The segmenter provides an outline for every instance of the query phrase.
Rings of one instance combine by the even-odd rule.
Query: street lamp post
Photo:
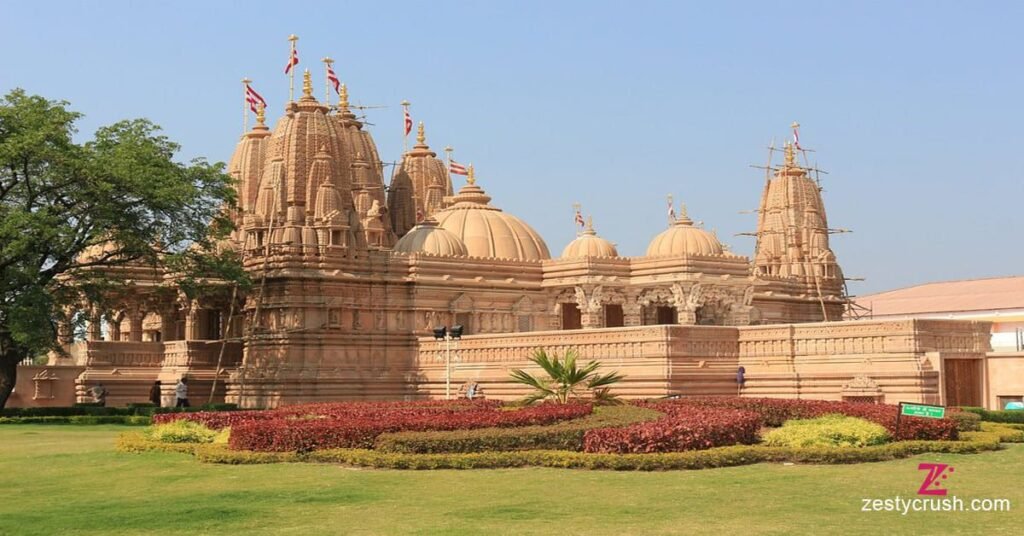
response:
[[[463,325],[456,324],[450,327],[442,326],[436,327],[432,330],[436,341],[445,340],[445,392],[446,400],[451,400],[451,353],[452,341],[460,341],[463,331]]]

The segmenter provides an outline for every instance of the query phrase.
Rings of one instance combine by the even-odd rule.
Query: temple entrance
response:
[[[582,323],[581,312],[575,303],[561,303],[561,312],[562,330],[581,329],[582,327]]]
[[[982,406],[982,359],[943,359],[945,406]]]
[[[604,323],[604,327],[620,327],[624,326],[624,316],[623,309],[621,304],[606,304],[604,312],[605,314]]]

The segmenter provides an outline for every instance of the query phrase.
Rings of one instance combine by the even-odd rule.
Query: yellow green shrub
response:
[[[782,427],[771,431],[764,436],[764,442],[767,446],[788,447],[862,447],[880,445],[888,442],[891,438],[888,432],[883,426],[863,419],[841,415],[827,415],[812,419],[796,419],[785,422]]]

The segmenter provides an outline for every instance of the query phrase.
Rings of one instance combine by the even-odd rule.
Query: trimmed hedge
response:
[[[155,414],[233,411],[237,410],[237,404],[210,404],[187,408],[158,407],[147,403],[132,403],[125,407],[108,407],[96,405],[92,403],[79,403],[72,407],[45,407],[11,408],[0,409],[0,417],[64,417],[89,415],[94,416],[150,416]]]
[[[937,419],[906,417],[901,417],[898,437],[896,427],[898,406],[893,405],[817,400],[725,397],[692,397],[667,402],[651,403],[649,407],[656,409],[662,404],[682,404],[704,408],[726,408],[750,411],[757,413],[765,426],[776,427],[791,419],[808,419],[830,414],[839,414],[866,419],[884,426],[895,440],[954,440],[958,438],[957,422],[951,418]]]
[[[590,453],[638,453],[675,452],[741,444],[755,444],[758,440],[758,433],[761,427],[761,419],[755,412],[722,408],[700,408],[681,403],[663,402],[647,405],[666,414],[657,421],[636,424],[620,428],[607,428],[587,431],[584,436],[584,451]]]
[[[769,446],[794,447],[852,447],[857,448],[884,444],[890,441],[889,433],[881,425],[863,419],[841,415],[827,415],[812,419],[795,419],[787,421],[782,427],[769,431],[764,437],[764,443]]]
[[[0,424],[19,424],[88,425],[113,424],[139,426],[151,425],[151,418],[143,415],[72,415],[70,416],[37,416],[15,417],[0,417]]]
[[[980,427],[982,419],[978,414],[965,411],[954,411],[949,414],[949,417],[956,421],[958,430],[962,432],[967,431],[977,431],[981,429]]]
[[[981,420],[990,422],[1009,423],[1024,424],[1024,410],[989,410],[979,407],[962,407],[960,409],[966,412],[974,413],[980,416]]]
[[[650,409],[627,405],[595,407],[593,414],[576,420],[561,422],[546,426],[532,426],[512,428],[486,428],[470,430],[386,433],[377,437],[373,449],[389,452],[412,453],[462,453],[486,451],[553,450],[563,450],[582,451],[585,431],[593,429],[619,427],[641,422],[658,420],[663,414]]]
[[[431,408],[423,409],[401,404],[394,404],[372,412],[360,414],[356,407],[341,415],[325,416],[318,414],[300,415],[295,418],[260,419],[233,425],[229,443],[233,449],[277,452],[290,451],[302,452],[333,448],[372,448],[377,437],[383,433],[405,431],[450,430],[496,427],[514,427],[550,424],[561,421],[579,418],[590,414],[593,408],[588,404],[570,404],[564,405],[544,404],[511,411],[499,411],[497,405],[482,405],[468,409],[456,406],[440,411]]]
[[[139,432],[122,434],[117,443],[118,451],[134,453],[152,451],[190,453],[203,463],[237,464],[255,464],[293,462],[311,462],[394,469],[474,469],[536,466],[541,467],[613,470],[663,470],[700,469],[766,463],[844,464],[885,461],[927,453],[969,454],[1000,449],[1001,434],[1018,432],[1004,428],[980,432],[966,432],[960,441],[906,441],[861,448],[793,448],[741,445],[683,452],[648,454],[601,454],[561,451],[536,450],[504,452],[426,454],[411,454],[359,449],[333,449],[304,453],[288,452],[274,453],[230,450],[223,445],[211,444],[163,444],[148,439]]]

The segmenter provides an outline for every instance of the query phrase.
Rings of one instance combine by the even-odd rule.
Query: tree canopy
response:
[[[235,193],[232,177],[224,173],[224,164],[198,159],[183,163],[174,159],[181,147],[161,134],[161,128],[146,119],[125,120],[99,129],[88,142],[76,143],[76,124],[82,114],[71,110],[67,102],[50,100],[15,89],[0,99],[0,409],[13,388],[18,361],[56,347],[56,325],[68,304],[101,299],[102,287],[124,283],[104,277],[104,269],[144,264],[175,274],[183,290],[192,293],[203,280],[244,280],[238,257],[229,251],[218,253],[214,245],[231,231],[230,210],[234,207]]]

